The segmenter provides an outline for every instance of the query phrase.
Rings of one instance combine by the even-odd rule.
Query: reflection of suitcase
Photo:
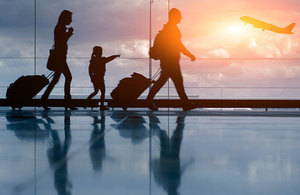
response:
[[[138,73],[134,73],[130,76],[132,77],[127,77],[121,80],[120,81],[117,87],[111,92],[111,96],[113,100],[113,103],[120,105],[125,110],[126,110],[130,103],[134,102],[150,85],[152,82],[151,80]]]
[[[10,105],[13,109],[18,108],[22,108],[25,104],[29,104],[33,97],[43,89],[49,82],[48,78],[52,76],[49,76],[54,74],[52,73],[51,72],[47,79],[44,75],[20,76],[22,77],[18,78],[14,83],[11,83],[7,90],[6,95],[6,97]]]

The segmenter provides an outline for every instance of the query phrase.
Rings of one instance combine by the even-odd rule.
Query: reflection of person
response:
[[[46,110],[50,110],[47,106],[47,100],[52,90],[59,80],[61,74],[63,74],[65,78],[64,92],[66,104],[65,108],[69,108],[73,110],[77,108],[70,105],[71,98],[70,89],[71,82],[72,78],[72,76],[67,63],[67,53],[68,47],[67,42],[72,35],[73,35],[73,31],[74,31],[72,27],[68,28],[65,26],[68,25],[72,22],[72,12],[68,11],[69,10],[65,10],[63,11],[62,11],[59,17],[58,22],[55,28],[54,33],[54,39],[55,61],[55,71],[54,76],[52,80],[48,86],[46,90],[42,96],[43,108]]]
[[[64,122],[65,124],[64,128],[65,132],[65,139],[63,145],[61,142],[57,131],[53,130],[50,131],[51,138],[53,142],[53,145],[48,149],[47,154],[49,162],[50,165],[53,170],[54,174],[54,184],[58,195],[71,195],[71,193],[70,189],[72,185],[69,180],[68,175],[67,153],[68,153],[71,143],[70,119],[70,117],[69,113],[66,113]]]
[[[102,47],[96,45],[93,49],[93,54],[92,52],[89,69],[89,74],[94,87],[94,91],[93,93],[89,95],[87,99],[91,99],[97,94],[100,89],[101,93],[101,98],[100,96],[101,104],[100,109],[102,110],[106,110],[108,109],[104,106],[105,92],[105,84],[104,77],[106,69],[106,63],[107,63],[113,60],[118,57],[120,57],[120,55],[114,55],[107,57],[102,57]]]
[[[183,137],[184,121],[185,116],[178,116],[177,121],[177,126],[173,133],[172,137],[169,139],[166,131],[160,129],[160,127],[156,124],[160,121],[154,116],[150,116],[150,128],[154,130],[157,133],[160,140],[160,159],[154,159],[152,164],[153,166],[153,174],[156,182],[163,187],[163,189],[167,191],[169,195],[175,195],[179,194],[178,190],[181,182],[181,177],[187,167],[192,161],[188,162],[182,166],[180,160],[180,149]]]
[[[161,74],[157,81],[155,82],[148,95],[147,99],[148,103],[148,107],[153,110],[159,110],[153,102],[153,99],[156,94],[165,83],[170,77],[174,83],[179,96],[184,106],[183,107],[184,110],[189,110],[194,107],[189,101],[184,89],[182,75],[179,62],[180,58],[180,52],[187,56],[193,61],[195,60],[195,56],[188,51],[185,47],[181,41],[181,35],[180,31],[176,25],[181,22],[182,17],[180,11],[174,8],[170,10],[168,23],[164,25],[163,30],[164,36],[164,40],[162,46],[162,54],[160,60],[161,70]]]
[[[89,150],[92,164],[94,171],[101,171],[102,169],[103,160],[106,155],[105,148],[105,141],[104,137],[105,125],[105,116],[101,116],[100,122],[97,116],[93,116],[94,120],[93,125],[94,129],[92,132],[90,140],[91,144]],[[101,128],[99,129],[98,125],[96,124],[100,123],[101,124]]]

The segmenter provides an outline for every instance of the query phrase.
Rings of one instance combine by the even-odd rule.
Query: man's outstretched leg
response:
[[[185,91],[183,83],[183,79],[180,71],[179,71],[170,78],[173,80],[173,81],[178,94],[180,98],[183,105],[183,110],[186,111],[196,108],[193,104],[189,101]]]
[[[148,95],[146,100],[148,103],[148,108],[152,110],[158,110],[158,109],[154,103],[153,101],[154,97],[156,94],[166,82],[168,78],[168,76],[162,72],[159,78],[154,84],[151,88]]]

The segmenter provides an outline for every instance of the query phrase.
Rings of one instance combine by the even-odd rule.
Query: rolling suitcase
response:
[[[21,109],[24,105],[31,103],[30,102],[33,98],[37,94],[49,83],[49,79],[53,76],[54,72],[51,72],[47,77],[44,75],[36,75],[22,76],[17,79],[14,83],[11,83],[7,90],[6,95],[7,101],[8,99],[9,104],[13,109],[17,108]]]
[[[111,92],[111,96],[113,100],[113,103],[119,105],[124,109],[122,110],[126,110],[129,105],[133,102],[151,85],[152,81],[153,80],[149,79],[138,73],[134,72],[131,76],[132,77],[127,77],[121,80],[120,81],[117,87]]]

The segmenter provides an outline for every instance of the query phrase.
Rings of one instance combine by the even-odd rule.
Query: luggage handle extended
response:
[[[155,78],[156,79],[161,72],[161,68],[159,68],[155,73],[151,79],[153,82]]]
[[[53,77],[55,72],[53,71],[51,71],[46,78],[49,79]]]

